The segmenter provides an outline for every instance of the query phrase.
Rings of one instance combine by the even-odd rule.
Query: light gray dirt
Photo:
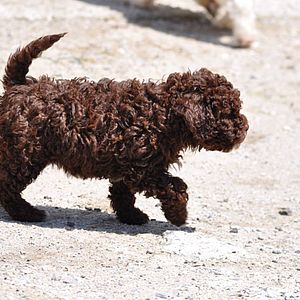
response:
[[[188,225],[178,228],[166,222],[156,200],[138,196],[138,204],[153,220],[145,226],[128,226],[120,224],[112,213],[107,199],[108,185],[106,181],[88,180],[84,181],[68,177],[61,171],[49,167],[24,193],[24,197],[33,204],[46,209],[50,215],[47,221],[41,224],[26,224],[11,221],[2,209],[0,215],[0,299],[246,299],[300,299],[300,164],[299,160],[300,146],[300,0],[255,0],[258,17],[258,43],[253,49],[241,50],[224,45],[230,34],[213,29],[203,9],[190,0],[160,0],[152,11],[145,11],[128,6],[117,0],[43,0],[0,0],[0,67],[3,72],[8,56],[16,47],[44,34],[63,32],[70,33],[31,65],[30,74],[36,76],[46,73],[57,78],[70,78],[83,75],[95,80],[104,77],[120,79],[133,78],[158,80],[175,71],[193,70],[204,67],[223,74],[241,90],[245,112],[250,122],[249,136],[239,150],[228,154],[204,152],[184,154],[183,168],[171,170],[188,182],[190,195]],[[286,216],[279,213],[283,209],[290,209],[291,215]]]

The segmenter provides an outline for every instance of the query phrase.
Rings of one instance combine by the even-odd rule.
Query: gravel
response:
[[[106,76],[118,80],[132,78],[159,80],[171,72],[193,70],[204,67],[223,74],[239,88],[244,102],[244,111],[251,123],[248,137],[240,149],[228,154],[205,152],[184,154],[183,167],[179,170],[174,168],[170,172],[183,178],[189,186],[189,217],[186,226],[178,228],[166,222],[155,199],[149,199],[139,196],[137,205],[150,215],[150,223],[143,226],[131,226],[120,224],[112,214],[107,197],[108,181],[88,180],[84,181],[66,176],[60,169],[48,167],[38,179],[24,191],[23,196],[31,203],[48,211],[49,218],[42,224],[28,224],[11,221],[4,211],[0,209],[0,299],[267,299],[300,299],[299,252],[300,216],[300,163],[299,159],[300,117],[300,2],[295,0],[277,1],[255,1],[258,15],[258,43],[251,49],[233,49],[223,43],[230,33],[213,29],[202,8],[190,0],[157,0],[157,7],[149,12],[128,6],[117,0],[52,0],[36,1],[0,0],[0,48],[1,52],[0,63],[3,71],[9,54],[17,47],[41,35],[68,31],[67,35],[32,64],[30,75],[46,74],[60,78],[86,76],[95,80]],[[288,208],[288,217],[280,214],[281,208]]]

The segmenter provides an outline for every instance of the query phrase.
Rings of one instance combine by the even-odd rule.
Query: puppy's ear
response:
[[[195,98],[197,97],[192,97],[189,95],[190,96],[179,100],[175,108],[176,115],[183,121],[187,130],[194,136],[195,136],[199,133],[198,132],[197,128],[199,128],[204,118],[203,113],[201,109],[201,106],[197,105],[197,101],[199,101],[200,100]]]

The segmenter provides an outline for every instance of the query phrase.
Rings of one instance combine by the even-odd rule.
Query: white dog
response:
[[[205,7],[210,14],[213,18],[213,21],[216,26],[223,28],[232,29],[234,37],[234,42],[235,46],[242,47],[250,47],[254,40],[255,34],[255,15],[253,5],[253,0],[195,0],[200,4]],[[147,8],[151,7],[155,0],[124,0],[127,2],[140,6]]]

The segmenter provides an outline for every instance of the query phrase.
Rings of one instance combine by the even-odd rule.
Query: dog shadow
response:
[[[81,230],[102,232],[111,233],[131,235],[148,234],[162,235],[166,231],[179,231],[192,232],[196,230],[192,227],[186,225],[178,227],[167,222],[159,221],[152,219],[147,224],[141,225],[129,225],[121,223],[116,219],[115,215],[104,212],[99,209],[89,209],[91,208],[84,209],[68,208],[44,206],[37,206],[37,208],[44,210],[49,214],[44,222],[36,222],[32,223],[15,221],[10,218],[2,208],[0,208],[0,221],[7,223],[16,223],[28,226],[37,226],[43,228],[49,228],[64,229],[68,231],[75,230]]]
[[[221,42],[220,39],[222,36],[232,34],[229,30],[214,28],[207,14],[200,12],[195,12],[182,8],[172,7],[165,5],[156,5],[150,9],[145,9],[132,5],[127,4],[122,0],[79,0],[94,5],[107,6],[112,9],[121,12],[129,22],[136,24],[143,27],[147,27],[176,36],[181,36],[214,44],[226,46],[231,46]]]

